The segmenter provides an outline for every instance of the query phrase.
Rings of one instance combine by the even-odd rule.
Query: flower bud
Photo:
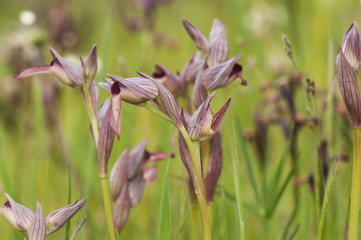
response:
[[[227,34],[226,30],[225,25],[221,23],[219,19],[215,18],[217,19],[214,19],[212,28],[210,34],[209,38],[210,52],[210,66],[214,66],[220,64],[224,62],[228,59],[229,53],[229,47],[227,38]]]
[[[353,128],[361,128],[361,107],[360,96],[357,79],[355,71],[358,71],[359,66],[360,54],[360,40],[359,33],[357,28],[357,24],[354,22],[346,32],[343,38],[339,53],[337,57],[337,61],[336,63],[340,89],[341,93],[351,119]]]
[[[238,77],[240,77],[244,82],[242,74],[242,67],[237,63],[242,56],[243,55],[237,55],[228,61],[211,67],[205,70],[203,78],[202,77],[203,85],[206,90],[210,91],[227,86],[229,84],[233,81]]]
[[[177,92],[181,90],[181,85],[180,81],[179,76],[178,76],[174,74],[169,70],[167,68],[160,64],[156,64],[155,66],[155,70],[153,74],[153,78],[159,82],[168,89],[171,93]]]
[[[110,87],[113,83],[117,83],[121,91],[122,99],[127,102],[135,104],[141,103],[147,101],[154,100],[158,95],[158,90],[156,86],[152,81],[148,79],[143,77],[135,78],[129,78],[125,79],[111,74],[107,74],[108,77],[110,77],[111,81],[105,79],[108,83],[108,85],[103,83],[99,85],[109,92]]]
[[[170,91],[157,81],[152,78],[149,76],[143,73],[137,72],[140,76],[146,78],[150,80],[155,84],[158,89],[158,96],[160,101],[162,105],[160,110],[162,111],[170,117],[174,125],[179,126],[182,124],[179,116],[177,106],[174,98]]]
[[[226,112],[229,106],[231,98],[229,98],[222,108],[213,116],[210,106],[210,102],[213,97],[215,93],[210,94],[203,103],[203,104],[198,107],[194,114],[190,119],[187,125],[187,130],[192,140],[204,140],[208,138],[217,132],[223,121]]]
[[[191,37],[195,45],[203,54],[208,55],[209,51],[208,42],[205,36],[193,25],[187,21],[186,20],[182,20],[183,24],[190,37]]]
[[[29,225],[28,235],[27,235],[29,240],[44,240],[46,236],[46,225],[43,213],[42,208],[38,200],[36,200],[37,202],[37,206],[36,211],[32,219],[30,226]]]
[[[15,77],[16,79],[23,78],[39,74],[51,74],[58,78],[60,82],[64,84],[78,89],[81,88],[86,81],[93,81],[94,77],[97,70],[97,60],[96,45],[94,45],[90,53],[85,62],[82,62],[82,66],[69,61],[61,57],[56,51],[56,50],[50,47],[50,52],[53,58],[53,60],[49,66],[38,66],[29,68],[25,70],[16,76]]]
[[[5,193],[5,195],[8,200],[1,208],[0,206],[0,216],[2,216],[9,224],[12,227],[16,230],[26,233],[27,232],[34,214],[31,210],[15,202],[9,195]]]
[[[357,24],[358,23],[354,22],[352,24],[346,32],[343,37],[341,45],[341,49],[345,57],[350,65],[353,69],[354,71],[358,71],[359,67],[359,62],[361,58],[360,37]]]
[[[46,235],[48,235],[55,232],[61,228],[85,205],[87,198],[85,198],[80,201],[76,201],[73,203],[69,205],[59,209],[51,213],[47,216],[45,220],[46,222],[46,228],[47,230]]]

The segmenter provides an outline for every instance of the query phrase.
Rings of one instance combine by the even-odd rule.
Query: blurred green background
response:
[[[218,110],[228,97],[232,96],[231,106],[225,120],[223,130],[224,165],[213,209],[213,239],[238,239],[239,233],[236,209],[231,151],[239,150],[240,179],[243,201],[255,203],[241,150],[232,147],[232,123],[237,116],[244,128],[253,129],[255,125],[253,118],[254,108],[264,97],[260,89],[261,82],[275,83],[284,76],[298,72],[314,80],[318,94],[313,105],[307,99],[304,84],[296,97],[298,110],[306,116],[308,108],[322,122],[327,122],[322,95],[335,91],[338,95],[337,80],[335,76],[335,59],[343,34],[352,22],[361,18],[359,1],[324,0],[316,1],[307,0],[251,1],[219,0],[195,1],[186,0],[162,1],[150,1],[156,5],[150,10],[144,9],[140,1],[83,1],[0,1],[0,190],[9,194],[18,202],[32,209],[36,207],[35,197],[41,202],[45,215],[67,204],[68,179],[67,160],[72,162],[72,200],[88,197],[87,205],[72,219],[71,233],[75,230],[83,215],[87,215],[87,221],[77,239],[106,239],[106,227],[98,178],[95,147],[91,139],[88,116],[81,95],[78,91],[62,85],[51,76],[45,75],[31,79],[16,80],[12,77],[27,67],[51,62],[48,46],[54,47],[61,55],[78,62],[78,56],[86,57],[93,43],[98,44],[99,69],[95,81],[100,82],[107,72],[124,77],[136,76],[135,69],[151,75],[155,63],[160,62],[174,72],[180,71],[188,59],[196,50],[191,40],[182,26],[182,19],[188,20],[207,36],[216,17],[226,24],[231,56],[240,54],[244,56],[241,60],[248,86],[243,88],[237,81],[226,88],[218,90],[212,104],[214,111]],[[110,170],[122,151],[129,146],[134,146],[144,138],[149,138],[148,150],[171,152],[171,138],[174,128],[146,110],[124,103],[122,107],[121,140],[115,142],[109,164]],[[147,186],[140,205],[132,209],[129,220],[121,235],[121,239],[156,239],[158,235],[161,195],[166,161],[157,163],[159,175],[155,182]],[[329,131],[317,131],[306,126],[300,132],[298,142],[298,177],[304,177],[314,170],[318,140],[326,137],[332,147],[331,154],[338,155],[343,148],[347,153],[351,153],[349,144],[351,129],[343,127],[343,122],[337,117]],[[177,152],[176,157],[170,160],[170,184],[171,234],[181,239],[189,239],[191,230],[190,220],[187,216],[189,207],[186,171]],[[350,162],[339,164],[327,214],[324,239],[342,239],[346,222],[351,169]],[[244,225],[247,239],[281,239],[295,205],[292,195],[293,184],[289,184],[274,215],[269,221],[267,234],[261,234],[262,220],[249,209],[244,208]],[[298,229],[294,239],[313,239],[317,237],[318,221],[315,204],[315,198],[307,184],[299,185],[300,192],[298,212],[294,224]],[[270,127],[268,139],[270,168],[280,156],[286,144],[279,127]],[[0,220],[0,234],[2,239],[20,239],[23,235],[12,230],[4,220]],[[281,33],[286,34],[291,42],[296,69],[285,52]],[[21,21],[24,11],[30,11],[36,15],[35,23],[29,26],[26,17]],[[256,166],[256,149],[250,144],[246,145]],[[48,239],[63,239],[65,229],[51,235]],[[101,103],[109,95],[100,89]],[[186,223],[180,234],[176,234],[185,218]],[[262,174],[255,169],[259,183]],[[7,200],[2,193],[0,200],[1,204]]]

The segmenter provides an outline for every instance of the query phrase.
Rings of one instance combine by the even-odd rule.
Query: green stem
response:
[[[360,195],[361,172],[361,129],[354,129],[354,149],[353,170],[352,174],[351,195],[350,211],[349,224],[349,240],[357,240],[358,238],[359,207]]]
[[[192,239],[197,240],[198,238],[198,208],[196,204],[193,206],[192,207],[192,218],[193,222],[194,236],[193,235]]]
[[[109,189],[108,178],[107,176],[105,177],[101,177],[100,180],[102,192],[103,201],[104,205],[106,220],[108,233],[109,235],[109,239],[114,240],[116,239],[115,236],[113,224],[111,208],[110,199],[110,194]]]
[[[207,172],[209,162],[210,152],[210,145],[208,140],[203,140],[205,141],[200,141],[201,151],[200,155],[201,153],[202,166],[202,170],[203,176],[205,176]]]
[[[87,109],[91,124],[93,135],[96,146],[97,147],[98,145],[99,133],[97,117],[97,113],[94,113],[89,91],[89,80],[83,87],[83,92],[85,100],[86,107]]]
[[[108,176],[99,176],[102,191],[103,201],[107,226],[108,234],[110,240],[115,240],[115,234],[113,224],[111,206],[110,196],[109,189]],[[89,80],[84,86],[82,90],[84,95],[85,101],[92,128],[94,140],[96,145],[96,148],[98,148],[99,132],[98,124],[97,115],[94,111],[91,100],[89,90]]]
[[[147,102],[143,103],[145,104],[140,105],[144,107],[153,113],[159,116],[169,122],[173,124],[174,124],[170,118],[164,113],[158,109],[154,107],[151,103],[147,101]]]
[[[189,136],[187,131],[184,126],[180,126],[179,129],[187,145],[190,155],[194,172],[195,177],[194,186],[196,190],[196,194],[200,212],[202,229],[202,239],[205,240],[210,240],[211,238],[211,228],[209,216],[208,212],[206,199],[205,195],[205,191],[200,164],[196,155],[196,153],[193,146],[192,141]]]

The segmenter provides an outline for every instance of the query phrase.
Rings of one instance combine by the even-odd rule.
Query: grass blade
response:
[[[271,199],[271,204],[268,206],[270,207],[266,209],[266,216],[270,218],[272,217],[275,211],[280,199],[284,192],[288,184],[292,178],[296,169],[297,163],[297,159],[295,163],[293,166],[287,175],[287,176],[283,182],[283,183],[279,189],[276,192],[275,196],[272,201]]]
[[[162,240],[169,240],[170,238],[170,224],[171,220],[170,213],[169,189],[168,175],[169,171],[170,160],[168,160],[163,184],[163,187],[161,199],[161,209],[160,213],[159,232],[159,239]]]
[[[68,164],[68,205],[72,204],[71,203],[71,191],[72,193],[71,179],[70,162]],[[70,219],[66,224],[65,240],[69,240],[70,238],[70,221],[71,223]]]
[[[325,222],[327,210],[329,202],[331,195],[332,190],[334,181],[336,169],[337,169],[338,161],[336,161],[333,165],[332,170],[329,175],[328,177],[327,186],[325,190],[325,194],[321,212],[321,216],[319,226],[319,232],[318,239],[321,240],[323,239],[323,233]]]
[[[233,171],[233,175],[234,185],[236,196],[236,206],[239,224],[238,227],[239,227],[240,235],[240,239],[244,240],[245,239],[245,235],[243,218],[243,214],[242,205],[243,207],[242,199],[240,182],[241,182],[240,178],[239,167],[238,145],[237,143],[236,130],[233,122],[232,126],[233,128],[233,149],[231,150],[232,154]]]
[[[298,212],[298,206],[299,208],[298,202],[297,202],[294,207],[294,209],[288,221],[287,222],[285,229],[282,236],[282,240],[286,240],[286,238],[288,234],[293,221],[294,221],[294,220],[296,216],[297,210]]]
[[[247,147],[246,142],[242,134],[242,127],[239,119],[237,118],[235,121],[237,125],[237,130],[239,134],[239,138],[243,155],[246,163],[246,165],[248,176],[250,180],[251,184],[256,200],[258,201],[260,200],[260,196],[258,188],[256,182],[255,173],[254,175],[254,170],[249,152]]]

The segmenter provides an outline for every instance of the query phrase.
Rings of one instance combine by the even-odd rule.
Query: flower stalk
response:
[[[100,183],[101,187],[103,202],[104,207],[107,226],[108,235],[110,240],[115,240],[115,234],[113,224],[110,197],[108,176],[104,176],[99,176]],[[98,120],[92,106],[91,101],[89,87],[89,80],[83,87],[82,91],[83,91],[86,106],[90,120],[95,144],[98,149],[99,135]]]
[[[89,80],[88,82],[84,84],[82,89],[84,96],[86,106],[89,117],[91,124],[94,141],[96,145],[96,148],[98,145],[99,136],[98,121],[96,115],[94,112],[91,101],[90,93],[89,88]]]
[[[110,197],[108,176],[104,177],[100,177],[100,180],[102,192],[103,201],[107,226],[108,235],[110,240],[115,240],[115,234],[113,225],[112,214]]]
[[[204,183],[203,182],[202,174],[199,161],[198,161],[195,150],[193,146],[192,140],[190,138],[187,131],[184,126],[180,126],[179,130],[183,137],[185,141],[189,151],[194,172],[195,178],[194,184],[195,186],[197,199],[199,207],[201,219],[202,231],[202,239],[205,240],[210,240],[211,238],[211,228],[209,216],[207,206]]]
[[[352,175],[351,194],[350,212],[349,219],[349,240],[358,240],[359,220],[359,210],[360,198],[361,176],[361,129],[354,129],[354,148],[353,171]]]

